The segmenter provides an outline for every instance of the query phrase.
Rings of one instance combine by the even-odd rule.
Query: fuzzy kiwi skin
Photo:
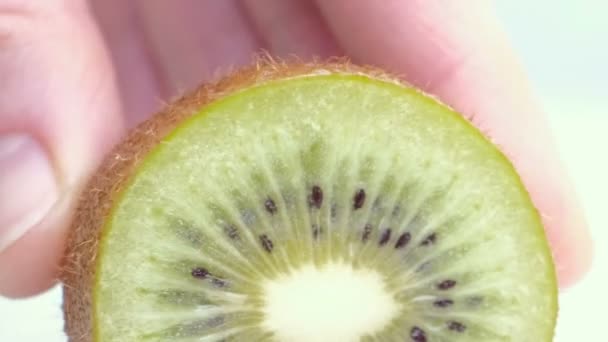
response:
[[[364,74],[370,77],[387,81],[403,83],[377,68],[353,65],[344,60],[337,59],[332,61],[304,63],[290,63],[278,62],[267,57],[256,61],[253,65],[236,71],[215,83],[204,85],[166,107],[165,109],[137,127],[107,156],[84,190],[77,206],[68,236],[60,278],[64,286],[63,308],[65,321],[65,331],[70,341],[79,342],[94,341],[93,288],[95,281],[99,241],[103,234],[106,219],[110,213],[113,204],[129,181],[131,176],[145,157],[159,142],[185,119],[197,113],[201,108],[214,101],[244,89],[273,80],[325,73]]]
[[[65,331],[70,341],[79,342],[96,341],[93,296],[99,249],[99,242],[103,235],[107,219],[115,202],[128,184],[135,171],[146,156],[164,137],[170,133],[187,118],[199,112],[201,108],[217,100],[248,88],[274,80],[330,73],[365,75],[372,78],[408,86],[401,80],[377,68],[366,66],[356,66],[345,60],[339,59],[322,62],[300,63],[283,63],[267,57],[258,60],[251,66],[238,70],[214,83],[204,85],[169,105],[162,111],[132,130],[128,135],[106,158],[86,186],[78,203],[68,236],[60,278],[64,286],[63,308],[65,321]]]

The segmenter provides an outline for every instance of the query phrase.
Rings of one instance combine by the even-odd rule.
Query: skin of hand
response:
[[[582,210],[556,153],[541,107],[535,100],[525,75],[494,15],[489,1],[471,0],[464,4],[457,0],[386,0],[381,3],[364,0],[272,0],[174,1],[152,0],[58,0],[40,1],[0,0],[0,294],[11,297],[22,297],[39,293],[56,283],[60,261],[72,212],[80,190],[102,158],[129,128],[149,116],[177,95],[251,61],[252,55],[262,49],[277,57],[296,55],[305,60],[314,56],[346,55],[354,62],[383,67],[436,96],[469,118],[495,142],[513,161],[542,216],[556,262],[561,288],[573,284],[588,270],[592,256],[591,241]]]

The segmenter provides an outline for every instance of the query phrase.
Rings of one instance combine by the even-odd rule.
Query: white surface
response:
[[[608,11],[608,2],[600,0],[585,0],[577,1],[555,0],[519,1],[511,0],[499,2],[501,17],[505,20],[508,30],[521,54],[537,90],[545,104],[561,153],[574,180],[584,205],[596,244],[596,256],[591,273],[579,285],[560,295],[561,310],[555,342],[590,341],[608,341],[608,330],[605,326],[605,310],[608,306],[608,296],[604,293],[608,286],[608,222],[606,200],[608,189],[608,45],[608,22],[604,19]],[[55,289],[39,297],[24,301],[10,301],[0,298],[0,342],[64,342],[60,306],[60,291]]]
[[[608,331],[605,326],[605,310],[608,306],[608,297],[605,292],[608,287],[608,221],[605,195],[608,190],[608,152],[608,111],[592,113],[593,109],[585,105],[569,104],[562,102],[560,108],[569,108],[575,114],[579,108],[587,108],[586,113],[554,118],[553,123],[562,153],[581,197],[595,242],[595,258],[591,272],[581,283],[569,290],[562,293],[560,297],[560,315],[557,328],[557,342],[567,342],[587,340],[592,341],[608,341]]]

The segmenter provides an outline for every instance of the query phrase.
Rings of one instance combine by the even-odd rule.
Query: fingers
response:
[[[220,1],[208,1],[186,0],[177,3],[168,1],[154,0],[152,1],[137,1],[137,7],[141,12],[142,24],[151,51],[161,69],[165,98],[175,96],[217,76],[217,72],[225,72],[231,68],[241,66],[250,62],[252,53],[260,47],[256,34],[251,30],[237,1],[230,0]]]
[[[0,111],[0,294],[12,296],[26,296],[46,288],[55,282],[71,210],[81,185],[106,151],[124,131],[112,68],[98,34],[88,15],[86,2],[73,0],[38,2],[26,2],[15,0],[0,0]]]
[[[114,0],[98,0],[90,2],[92,11],[99,24],[100,28],[111,53],[116,72],[127,125],[132,127],[144,120],[160,109],[165,98],[161,84],[162,76],[160,66],[151,54],[151,50],[144,35],[143,19],[134,1]]]
[[[489,1],[473,0],[464,5],[459,1],[389,0],[379,6],[374,2],[359,0],[338,0],[334,1],[316,1],[338,43],[355,61],[379,65],[403,75],[411,82],[434,94],[468,117],[500,146],[515,164],[542,215],[557,265],[559,279],[562,286],[568,286],[581,277],[590,265],[591,253],[590,236],[579,203],[554,149],[541,108],[531,94],[530,87],[507,39],[495,20]]]
[[[119,82],[129,126],[137,123],[159,109],[160,105],[175,96],[213,78],[251,61],[254,54],[266,49],[274,56],[284,57],[293,54],[305,59],[315,56],[326,57],[339,54],[339,50],[314,4],[307,0],[283,1],[271,0],[260,3],[252,1],[243,2],[235,1],[209,2],[191,1],[172,2],[162,1],[128,2],[116,0],[99,0],[91,2],[93,9],[112,52],[119,77]]]
[[[285,57],[293,55],[303,59],[309,59],[313,57],[319,57],[326,58],[341,55],[340,50],[321,17],[318,9],[312,1],[306,0],[266,0],[262,3],[256,0],[248,0],[241,3],[248,14],[252,25],[257,31],[265,47],[276,57]]]

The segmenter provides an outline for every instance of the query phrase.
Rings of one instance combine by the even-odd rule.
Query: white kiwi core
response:
[[[359,341],[362,336],[371,335],[387,326],[393,318],[397,317],[400,307],[387,290],[381,275],[374,270],[362,269],[355,269],[350,265],[333,263],[317,269],[314,265],[306,266],[291,274],[266,282],[264,287],[265,309],[264,325],[269,331],[273,331],[281,341],[305,342],[324,341]]]

